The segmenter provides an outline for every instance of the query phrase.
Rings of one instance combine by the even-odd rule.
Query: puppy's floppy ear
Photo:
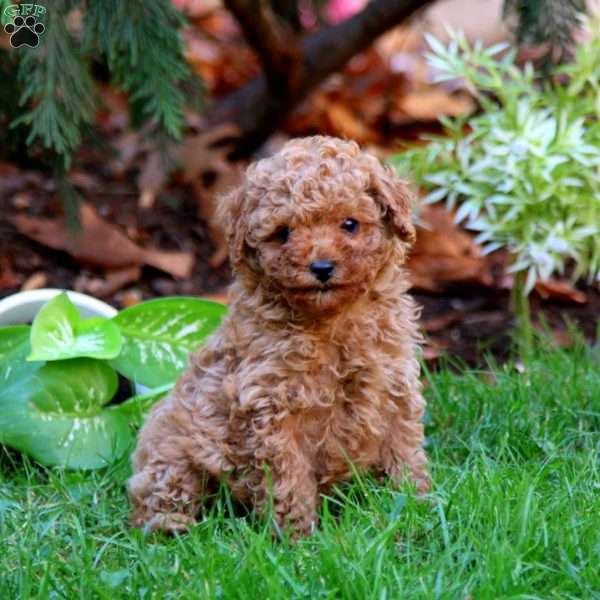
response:
[[[383,217],[389,224],[396,235],[407,244],[414,244],[416,237],[415,229],[411,221],[413,197],[408,185],[404,180],[400,179],[391,167],[383,166],[379,172],[372,175],[370,193],[381,208]]]
[[[245,256],[246,240],[245,240],[248,229],[248,215],[245,209],[246,197],[246,186],[242,185],[221,197],[218,207],[218,217],[224,231],[229,250],[229,256],[232,268],[237,268],[244,262]]]

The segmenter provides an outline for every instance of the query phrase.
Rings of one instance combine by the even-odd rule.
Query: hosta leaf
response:
[[[156,387],[173,382],[187,365],[189,352],[197,349],[205,338],[217,328],[226,311],[226,306],[207,300],[183,297],[175,297],[153,300],[136,305],[119,313],[113,320],[119,327],[123,340],[122,353],[110,363],[122,374],[135,382],[152,387]]]
[[[77,309],[69,299],[66,293],[62,293],[50,300],[39,312],[33,322],[31,333],[31,353],[26,360],[33,361],[49,361],[81,357],[108,359],[116,357],[121,349],[121,337],[118,327],[109,320],[101,318],[93,318],[84,320]]]
[[[93,359],[79,358],[35,366],[38,370],[22,372],[9,387],[0,389],[0,442],[28,454],[41,463],[49,466],[58,465],[73,468],[97,468],[107,465],[129,447],[132,437],[126,415],[103,408],[117,390],[117,375],[107,364]]]
[[[23,379],[38,370],[42,365],[42,363],[30,363],[26,362],[26,358],[30,351],[30,327],[25,325],[0,327],[0,393],[5,392],[14,385],[18,385]]]
[[[117,412],[127,417],[128,422],[134,425],[138,426],[142,424],[148,412],[152,407],[156,403],[168,393],[173,387],[172,383],[153,389],[146,393],[133,396],[122,403],[111,407],[108,410]]]

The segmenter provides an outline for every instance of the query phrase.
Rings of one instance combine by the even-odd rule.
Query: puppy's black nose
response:
[[[313,262],[309,266],[310,270],[321,283],[325,283],[328,279],[329,280],[335,268],[335,264],[333,261],[325,260],[321,260]]]

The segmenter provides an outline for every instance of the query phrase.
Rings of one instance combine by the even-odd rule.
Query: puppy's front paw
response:
[[[426,473],[417,476],[416,474],[413,478],[416,486],[417,492],[422,495],[423,495],[429,492],[431,485],[430,476]]]
[[[292,541],[296,541],[302,538],[309,537],[313,534],[317,527],[318,519],[316,513],[311,511],[304,514],[293,517],[289,515],[281,514],[276,515],[273,521],[274,528],[273,532],[276,537],[280,539],[287,533]]]
[[[156,513],[149,519],[144,520],[138,519],[133,520],[133,526],[142,528],[145,535],[158,531],[162,531],[171,535],[175,535],[187,532],[192,525],[196,522],[194,518],[182,513]]]
[[[389,477],[394,487],[399,487],[404,486],[408,480],[413,483],[419,495],[423,495],[429,492],[431,486],[431,482],[429,474],[424,468],[415,469],[411,469],[406,465],[399,465],[397,468],[389,469],[385,474],[381,473],[381,480],[382,482],[384,477]]]

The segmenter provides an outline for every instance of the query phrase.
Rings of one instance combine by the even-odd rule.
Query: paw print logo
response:
[[[13,48],[18,48],[22,46],[28,46],[35,49],[39,43],[39,36],[43,34],[45,30],[45,26],[41,23],[32,15],[25,17],[21,16],[14,17],[13,21],[5,25],[4,29],[6,33],[10,35],[10,43]]]

